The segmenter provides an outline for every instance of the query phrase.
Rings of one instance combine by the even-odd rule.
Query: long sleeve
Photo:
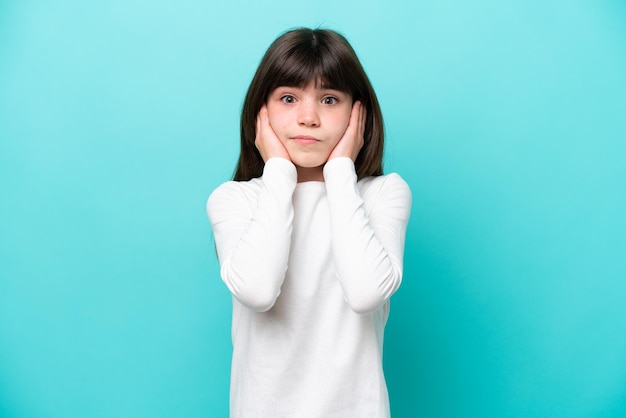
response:
[[[404,246],[406,230],[411,206],[411,195],[409,187],[399,175],[393,174],[374,178],[365,192],[366,202],[360,193],[353,162],[348,158],[337,158],[330,161],[325,165],[324,174],[330,210],[332,245],[338,279],[341,285],[346,301],[356,313],[365,313],[372,312],[386,302],[399,286],[402,279]]]
[[[213,229],[220,266],[221,277],[233,295],[244,305],[255,311],[267,311],[273,306],[280,292],[285,276],[290,250],[293,215],[292,197],[297,179],[295,166],[287,159],[273,158],[266,162],[261,182],[255,179],[254,183],[228,182],[217,188],[210,196],[207,203],[207,212]]]

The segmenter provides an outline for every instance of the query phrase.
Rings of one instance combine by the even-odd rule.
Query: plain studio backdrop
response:
[[[51,1],[6,0],[0,2],[0,417],[7,418],[227,417],[228,411],[231,300],[221,280],[204,204],[212,189],[231,177],[238,153],[239,113],[245,92],[264,50],[285,29],[301,26],[333,28],[345,34],[355,48],[379,96],[387,125],[386,172],[399,172],[412,187],[414,203],[407,239],[404,282],[393,299],[386,335],[385,366],[394,418],[521,417],[626,417],[626,3],[621,0],[473,1],[244,1],[158,0]]]

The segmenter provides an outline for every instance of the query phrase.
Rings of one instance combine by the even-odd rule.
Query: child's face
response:
[[[314,83],[310,83],[304,89],[295,87],[279,87],[270,94],[267,103],[268,118],[270,125],[287,151],[292,161],[300,171],[307,170],[316,174],[315,179],[323,180],[322,169],[334,147],[342,137],[349,123],[352,107],[352,99],[349,94],[335,90],[327,89],[322,86],[315,87]]]

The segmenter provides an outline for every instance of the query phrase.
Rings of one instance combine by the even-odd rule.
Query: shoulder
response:
[[[412,197],[410,189],[406,181],[399,175],[395,173],[385,175],[365,178],[358,182],[359,192],[363,200],[365,210],[371,217],[380,214],[386,216],[391,214],[399,219],[409,220],[412,204]]]
[[[236,208],[250,204],[254,204],[262,187],[262,178],[256,178],[248,181],[227,181],[216,188],[210,195],[206,204],[206,208],[209,216],[219,210],[228,210],[232,208]]]
[[[388,197],[396,197],[406,201],[410,206],[411,198],[411,192],[408,184],[398,173],[390,173],[390,174],[372,177],[366,177],[358,182],[358,188],[364,200],[376,199]]]

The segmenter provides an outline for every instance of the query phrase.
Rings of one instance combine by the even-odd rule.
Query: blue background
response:
[[[211,190],[231,176],[238,154],[238,118],[243,96],[263,52],[275,37],[290,27],[322,25],[344,33],[356,49],[378,93],[387,124],[386,170],[400,172],[413,189],[414,205],[408,231],[404,283],[394,299],[386,336],[385,363],[394,417],[625,417],[626,409],[626,2],[622,1],[394,1],[240,2],[109,0],[99,1],[0,1],[0,417],[227,417],[230,350],[230,296],[220,279],[204,205]]]

